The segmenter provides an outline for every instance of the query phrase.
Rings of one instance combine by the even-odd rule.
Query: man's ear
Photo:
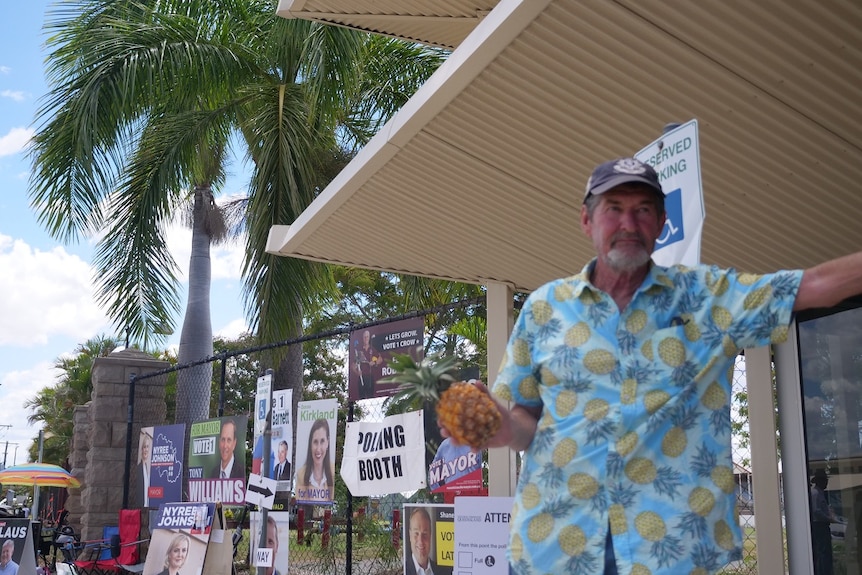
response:
[[[591,224],[587,208],[585,204],[581,208],[581,226],[582,230],[588,237],[591,236]]]

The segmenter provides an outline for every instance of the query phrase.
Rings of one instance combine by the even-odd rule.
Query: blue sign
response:
[[[663,230],[656,242],[656,249],[668,246],[683,240],[685,237],[684,222],[682,204],[682,192],[681,188],[677,188],[666,194],[665,199],[666,222]]]

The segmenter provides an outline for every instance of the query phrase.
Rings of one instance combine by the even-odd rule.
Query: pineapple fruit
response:
[[[395,398],[417,399],[436,403],[436,411],[441,426],[445,428],[455,442],[477,448],[482,448],[499,429],[501,424],[501,415],[494,401],[484,392],[471,383],[456,380],[453,374],[459,366],[455,357],[431,358],[423,359],[418,365],[410,355],[395,355],[388,364],[397,372],[383,381],[400,384]]]

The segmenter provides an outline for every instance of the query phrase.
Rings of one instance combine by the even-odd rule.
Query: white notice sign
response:
[[[461,575],[508,575],[509,571],[507,552],[509,538],[511,514],[514,499],[510,497],[456,497],[454,506],[455,512],[455,572]]]

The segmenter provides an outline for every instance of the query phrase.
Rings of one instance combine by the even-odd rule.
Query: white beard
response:
[[[607,261],[611,268],[620,272],[632,272],[642,268],[645,265],[649,263],[651,256],[645,249],[643,249],[634,254],[626,253],[621,250],[611,249],[607,254]]]

